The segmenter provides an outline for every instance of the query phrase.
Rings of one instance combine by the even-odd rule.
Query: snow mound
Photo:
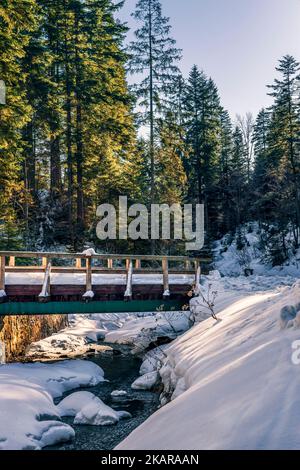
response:
[[[115,390],[111,392],[111,396],[114,397],[120,397],[127,396],[127,392],[123,390]]]
[[[131,418],[130,414],[124,411],[116,411],[104,404],[102,400],[90,392],[84,391],[80,391],[71,394],[61,401],[57,408],[61,416],[75,416],[74,424],[81,424],[97,426],[102,426],[116,424],[120,419]]]
[[[108,332],[105,337],[105,341],[110,343],[127,344],[133,346],[136,353],[140,353],[147,349],[152,343],[156,343],[159,338],[169,338],[170,340],[174,339],[179,335],[188,330],[191,325],[189,318],[189,312],[161,312],[144,317],[129,318],[118,330]]]
[[[158,384],[159,380],[160,377],[158,372],[156,371],[152,371],[154,372],[150,372],[143,375],[137,379],[132,383],[131,388],[135,390],[151,390],[154,386]]]
[[[70,440],[74,437],[74,430],[68,425],[60,422],[60,414],[52,399],[70,390],[82,386],[93,386],[104,380],[102,369],[95,364],[87,361],[76,360],[78,361],[65,361],[53,364],[42,364],[38,363],[30,364],[15,363],[0,366],[0,450],[40,449],[46,446]]]
[[[282,330],[280,326],[280,314],[285,306],[298,305],[300,296],[299,283],[291,287],[284,287],[267,292],[245,293],[241,296],[241,291],[233,293],[231,300],[227,297],[224,308],[219,309],[223,302],[222,296],[218,305],[218,321],[208,318],[194,327],[171,344],[167,350],[167,359],[160,373],[168,396],[163,396],[165,402],[172,398],[174,399],[159,410],[123,441],[117,448],[118,450],[137,449],[147,450],[151,449],[174,450],[183,448],[188,450],[213,449],[299,449],[300,435],[299,421],[300,417],[299,395],[300,383],[299,367],[293,357],[295,347],[299,342],[299,330],[291,328]],[[165,432],[166,426],[171,432]]]

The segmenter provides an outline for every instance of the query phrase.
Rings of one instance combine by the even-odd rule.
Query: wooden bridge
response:
[[[194,258],[179,256],[122,255],[95,254],[88,249],[85,253],[27,252],[0,252],[0,315],[51,314],[129,312],[182,309],[187,303],[192,292],[200,288],[201,263],[209,263],[210,259]]]

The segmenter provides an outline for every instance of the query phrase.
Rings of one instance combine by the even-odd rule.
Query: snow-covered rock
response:
[[[138,378],[132,383],[131,388],[135,390],[151,390],[154,386],[158,384],[159,380],[159,373],[156,371],[152,371],[154,372],[150,372],[143,375]]]
[[[163,364],[164,359],[167,357],[166,350],[167,349],[169,345],[162,345],[149,351],[144,355],[143,362],[140,368],[140,375],[142,375],[159,370]]]
[[[86,405],[94,401],[97,397],[93,393],[86,391],[79,391],[73,393],[62,400],[57,406],[58,411],[61,417],[71,416],[72,417],[76,416],[78,412],[82,410]]]
[[[108,406],[99,398],[90,392],[84,391],[79,391],[72,394],[63,399],[57,407],[60,416],[74,416],[74,424],[83,424],[97,426],[116,424],[120,419],[131,418],[130,414],[124,411],[116,411]]]
[[[127,396],[127,392],[123,390],[115,390],[111,392],[111,396],[114,398],[118,397],[122,397]]]
[[[102,369],[92,362],[78,360],[76,361],[65,361],[53,364],[43,364],[39,363],[29,364],[14,363],[0,366],[0,450],[38,449],[61,442],[67,441],[74,437],[74,430],[68,425],[60,422],[60,414],[52,399],[72,389],[82,386],[93,386],[104,380]]]
[[[155,314],[144,317],[129,318],[118,330],[108,332],[105,337],[105,341],[110,343],[127,344],[133,346],[136,353],[141,353],[148,348],[150,344],[155,344],[159,338],[165,338],[174,339],[179,335],[188,330],[190,326],[189,316],[189,312],[160,312]]]

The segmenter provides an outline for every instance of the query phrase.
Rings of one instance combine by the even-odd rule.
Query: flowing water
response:
[[[94,387],[84,388],[80,388],[80,391],[85,390],[92,392],[108,405],[117,410],[124,410],[130,412],[132,416],[132,419],[120,420],[116,425],[103,426],[73,425],[74,418],[63,418],[64,422],[72,426],[75,431],[76,435],[74,440],[70,442],[45,448],[45,449],[66,450],[108,450],[112,449],[137,427],[156,411],[159,404],[159,395],[155,392],[131,390],[131,383],[139,376],[139,369],[141,364],[141,360],[128,354],[116,354],[112,355],[98,355],[87,359],[99,365],[104,370],[105,378],[110,382],[104,382]],[[124,390],[128,393],[126,397],[111,398],[111,392],[115,390]],[[74,392],[73,390],[57,401]]]

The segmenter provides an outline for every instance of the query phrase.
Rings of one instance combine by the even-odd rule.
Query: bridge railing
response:
[[[86,291],[83,297],[86,301],[93,299],[92,284],[92,275],[95,273],[104,273],[109,274],[126,273],[126,286],[125,299],[130,300],[132,296],[132,282],[134,273],[147,274],[162,274],[163,282],[164,298],[170,297],[169,278],[169,274],[193,274],[195,290],[199,289],[201,270],[201,263],[208,263],[212,260],[205,258],[181,256],[149,255],[105,254],[96,254],[88,251],[83,253],[41,252],[0,251],[0,289],[3,298],[5,295],[5,272],[20,272],[24,273],[37,272],[44,272],[43,286],[39,297],[40,301],[46,301],[50,299],[51,273],[85,273],[85,285]],[[58,262],[70,263],[68,265],[58,266]],[[154,263],[156,267],[152,268],[151,263]],[[29,261],[35,264],[28,264]],[[26,259],[27,263],[23,264]],[[22,259],[22,263],[18,262]]]

